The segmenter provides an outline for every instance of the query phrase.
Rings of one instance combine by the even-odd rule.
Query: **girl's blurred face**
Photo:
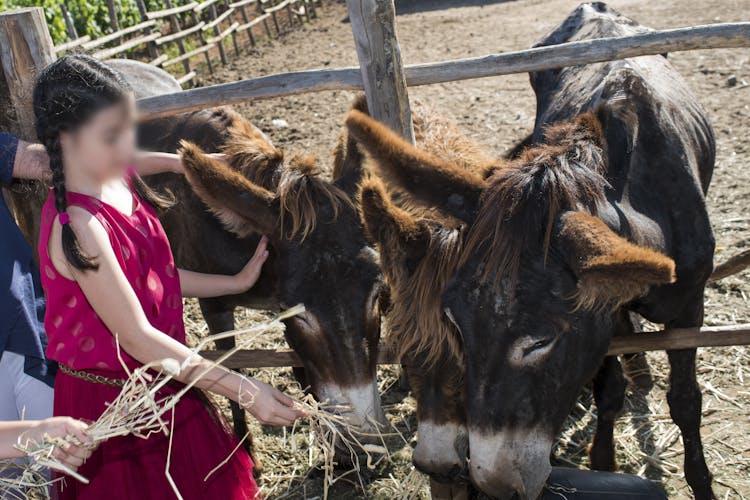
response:
[[[74,131],[62,133],[60,137],[67,173],[80,173],[101,180],[122,176],[128,166],[132,165],[135,158],[136,148],[135,113],[135,97],[130,93],[122,102],[111,105],[97,112]]]

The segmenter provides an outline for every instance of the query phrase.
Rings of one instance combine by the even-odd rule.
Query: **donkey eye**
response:
[[[525,357],[526,356],[534,352],[549,346],[553,343],[556,337],[549,337],[542,339],[538,340],[529,346],[525,348],[523,353]]]

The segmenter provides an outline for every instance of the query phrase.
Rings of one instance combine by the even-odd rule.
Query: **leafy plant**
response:
[[[0,11],[23,7],[39,6],[44,8],[47,22],[54,44],[62,43],[68,39],[68,34],[61,4],[64,4],[73,20],[74,25],[79,36],[88,35],[93,39],[113,31],[106,2],[99,0],[41,0],[0,0]],[[136,24],[141,20],[137,5],[136,0],[115,0],[118,20],[121,26],[130,26]],[[144,0],[148,10],[157,10],[165,8],[165,0]]]

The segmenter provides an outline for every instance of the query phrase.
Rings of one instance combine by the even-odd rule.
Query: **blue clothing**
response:
[[[52,386],[54,381],[55,365],[46,362],[45,352],[47,340],[43,325],[44,315],[44,299],[38,269],[34,262],[32,249],[20,231],[3,197],[0,195],[0,356],[6,351],[25,356],[25,373]],[[15,137],[0,133],[0,184],[7,185],[11,182],[18,141]]]

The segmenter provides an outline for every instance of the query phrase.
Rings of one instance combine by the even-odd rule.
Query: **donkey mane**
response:
[[[546,130],[543,144],[526,149],[504,167],[496,169],[488,181],[479,213],[467,236],[461,259],[461,265],[478,256],[483,265],[484,279],[497,283],[505,275],[515,281],[523,254],[534,252],[541,246],[545,261],[549,250],[555,219],[562,210],[584,209],[594,214],[598,203],[604,200],[606,186],[606,143],[600,121],[594,113],[586,113],[569,122],[551,126]]]
[[[366,178],[361,187],[362,213],[368,238],[380,247],[380,258],[390,296],[386,316],[388,325],[386,341],[401,359],[408,354],[425,353],[427,365],[433,365],[447,350],[460,361],[461,348],[458,334],[453,326],[446,318],[442,310],[442,293],[448,281],[454,273],[460,252],[462,240],[462,231],[453,220],[439,219],[439,214],[420,207],[397,207],[378,178]],[[370,222],[386,212],[394,229],[389,231],[380,231],[380,222]],[[416,245],[424,253],[419,259],[409,260],[409,251],[403,248],[404,243]]]
[[[348,195],[332,183],[325,180],[316,165],[315,157],[307,155],[292,155],[287,159],[282,151],[275,148],[268,137],[259,129],[235,112],[229,131],[229,136],[223,149],[232,167],[252,182],[276,194],[279,201],[281,234],[288,239],[298,238],[303,240],[312,233],[318,224],[320,200],[326,200],[333,212],[332,220],[336,220],[342,208],[347,206],[356,211]]]

